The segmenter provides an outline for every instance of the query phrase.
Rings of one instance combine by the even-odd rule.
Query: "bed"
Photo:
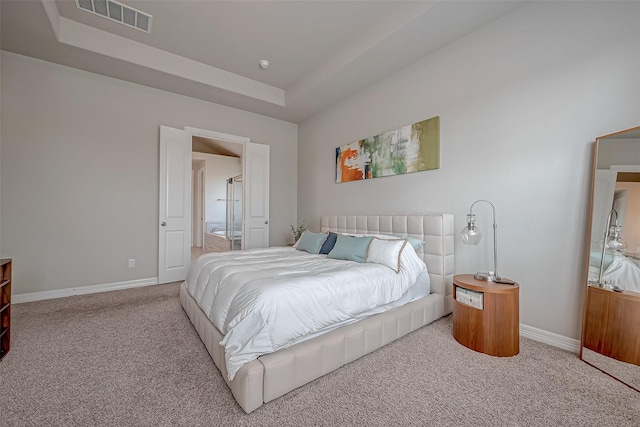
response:
[[[221,342],[229,338],[220,332],[191,295],[186,281],[180,286],[180,298],[185,311],[241,408],[248,413],[260,406],[387,344],[451,312],[452,308],[452,283],[454,263],[453,215],[448,214],[418,214],[414,215],[323,215],[321,221],[321,231],[340,233],[400,235],[421,240],[425,244],[414,252],[423,260],[427,267],[430,293],[413,301],[330,330],[245,362],[239,367],[230,365],[233,375],[229,375],[225,350]],[[286,250],[295,251],[291,248],[279,248],[273,252]]]

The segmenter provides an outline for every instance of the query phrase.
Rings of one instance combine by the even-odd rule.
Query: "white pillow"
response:
[[[402,239],[404,238],[396,235],[378,234],[365,234],[343,233],[338,233],[340,234],[353,237],[373,237],[378,238],[384,240],[395,240]]]
[[[376,237],[371,240],[367,254],[366,263],[376,263],[384,265],[399,273],[400,269],[400,256],[408,241],[401,239],[396,239],[392,240],[386,239],[381,239]]]

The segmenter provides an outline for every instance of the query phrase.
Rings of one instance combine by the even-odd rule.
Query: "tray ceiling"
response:
[[[80,10],[74,1],[2,0],[1,4],[1,49],[60,64],[297,123],[339,102],[376,82],[522,6],[527,2],[483,1],[223,1],[119,1],[154,17],[149,34]],[[269,69],[263,70],[257,65],[262,58],[270,61]]]

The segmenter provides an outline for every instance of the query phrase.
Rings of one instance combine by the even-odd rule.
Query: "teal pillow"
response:
[[[323,244],[327,237],[327,234],[323,233],[314,233],[306,229],[299,240],[297,244],[296,249],[307,252],[313,254],[318,254]]]
[[[339,234],[338,233],[335,245],[334,246],[327,256],[330,258],[337,259],[349,260],[361,263],[365,261],[369,244],[373,238],[369,236],[361,237],[352,237]]]
[[[409,244],[411,244],[416,251],[424,246],[424,241],[420,239],[411,237],[407,237],[406,240],[408,240]]]
[[[599,268],[602,260],[601,256],[602,254],[601,248],[600,250],[595,250],[591,249],[590,252],[590,256],[589,265]],[[604,263],[603,269],[606,270],[613,261],[613,256],[611,253],[605,252]]]
[[[407,240],[409,244],[411,244],[416,251],[424,246],[425,242],[422,240],[417,238],[411,237],[406,234],[394,234],[392,235],[406,240]]]

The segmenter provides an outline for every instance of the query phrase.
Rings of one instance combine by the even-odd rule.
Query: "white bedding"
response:
[[[314,255],[291,248],[276,248],[209,254],[202,255],[192,266],[186,281],[189,292],[212,323],[224,336],[225,357],[229,380],[233,379],[237,371],[244,363],[293,344],[321,330],[356,317],[360,314],[380,308],[401,298],[426,268],[411,246],[407,244],[401,255],[401,266],[399,274],[384,265],[330,259],[323,255]]]
[[[621,255],[615,255],[612,261],[603,273],[602,278],[603,282],[620,288],[627,291],[640,292],[640,261],[632,258]],[[599,268],[594,267],[590,267],[589,280],[596,282],[598,281]]]

